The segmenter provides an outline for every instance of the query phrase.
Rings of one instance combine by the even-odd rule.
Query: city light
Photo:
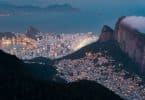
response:
[[[76,44],[74,45],[73,50],[76,51],[85,46],[97,41],[99,39],[97,37],[93,38],[91,37],[87,37],[83,39],[82,39]]]
[[[26,36],[25,34],[20,33],[14,33],[14,37],[9,38],[5,37],[1,39],[0,40],[0,49],[1,49],[6,52],[16,56],[21,59],[32,59],[36,57],[43,57],[50,58],[52,59],[61,57],[71,53],[93,42],[97,41],[98,37],[97,35],[92,34],[92,32],[88,32],[88,33],[64,34],[63,33],[58,35],[59,34],[51,33],[39,33],[39,34],[36,39],[31,38]],[[40,38],[41,37],[43,38]]]

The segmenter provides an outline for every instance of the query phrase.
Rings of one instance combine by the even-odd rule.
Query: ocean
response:
[[[132,7],[124,8],[117,7],[120,9],[106,8],[108,7],[103,8],[99,8],[95,11],[89,12],[90,11],[71,12],[62,12],[64,13],[56,12],[50,13],[50,12],[43,14],[45,13],[40,13],[28,15],[18,16],[19,15],[11,16],[0,16],[0,32],[25,32],[27,28],[27,27],[32,26],[38,29],[39,31],[43,32],[47,32],[66,33],[85,32],[92,32],[96,34],[99,34],[103,25],[108,25],[113,28],[114,28],[115,24],[117,20],[120,16],[145,16],[145,7],[141,6],[139,7]]]

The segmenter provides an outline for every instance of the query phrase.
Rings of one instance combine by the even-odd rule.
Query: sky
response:
[[[132,11],[137,8],[138,9],[144,9],[145,5],[145,0],[0,0],[0,4],[3,3],[5,3],[17,5],[26,5],[41,6],[43,7],[54,4],[66,4],[64,3],[70,4],[75,8],[81,9],[79,10],[82,11],[87,11],[95,13],[99,11],[106,13],[104,12],[107,8],[109,13],[111,11],[115,12],[114,11],[114,10],[120,12],[126,12],[126,10],[130,10]]]
[[[103,5],[109,6],[113,6],[117,5],[115,6],[126,5],[135,5],[139,4],[143,5],[141,4],[145,5],[145,0],[0,0],[0,2],[6,2],[11,4],[22,5],[34,5],[45,6],[53,4],[61,4],[68,3],[76,7],[81,8],[91,9],[95,9],[98,7],[95,5],[100,5],[101,7],[101,5],[105,6]]]

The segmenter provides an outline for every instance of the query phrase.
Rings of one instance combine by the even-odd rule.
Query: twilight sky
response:
[[[111,7],[118,7],[129,6],[127,5],[132,6],[141,5],[145,5],[145,0],[0,0],[0,4],[2,2],[6,2],[11,4],[22,5],[33,5],[46,6],[52,4],[58,4],[69,3],[76,7],[80,8],[89,9],[95,9],[99,7],[105,6],[108,7],[106,6]]]

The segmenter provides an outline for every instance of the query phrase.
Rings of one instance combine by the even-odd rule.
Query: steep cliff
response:
[[[120,47],[124,52],[128,54],[129,57],[143,68],[145,67],[145,34],[140,33],[140,32],[133,28],[132,28],[124,23],[123,24],[123,20],[127,17],[121,17],[118,21],[116,25],[114,34],[114,38],[118,43]]]
[[[120,17],[116,24],[114,31],[113,33],[112,30],[107,26],[108,27],[104,26],[103,28],[100,37],[99,41],[102,42],[107,42],[108,40],[112,40],[116,42],[124,53],[125,53],[137,64],[143,69],[145,68],[145,34],[142,33],[138,30],[132,27],[130,27],[134,25],[129,25],[123,22],[123,21],[126,17],[124,16],[122,17]],[[145,26],[145,23],[142,22],[141,24],[143,25],[144,24]],[[139,23],[137,22],[136,22],[137,24]],[[106,28],[104,30],[104,27]],[[105,30],[106,30],[107,31],[103,31]],[[136,18],[138,18],[137,16]]]
[[[101,42],[112,41],[113,39],[113,31],[114,33],[113,28],[112,30],[109,26],[105,25],[104,25],[102,29],[101,34],[99,38],[100,43]]]

